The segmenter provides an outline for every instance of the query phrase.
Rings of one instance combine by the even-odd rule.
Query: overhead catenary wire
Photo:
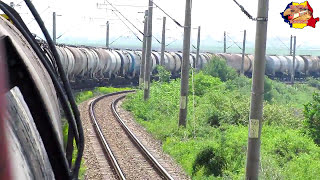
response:
[[[70,28],[65,31],[56,38],[57,39],[59,39],[67,33],[71,31],[74,31],[79,29],[83,23],[84,22],[79,22],[81,23],[78,23],[74,25]],[[86,16],[84,16],[81,18],[85,20],[86,18]]]
[[[111,45],[120,39],[121,38],[126,36],[120,35],[122,36],[120,36],[110,43],[109,45]]]
[[[127,21],[141,34],[144,35],[142,31],[136,27],[133,23],[120,12],[114,5],[107,0],[104,0],[117,12]]]
[[[230,46],[225,49],[227,49],[231,48],[234,44],[230,45]]]
[[[183,26],[175,19],[166,12],[159,6],[155,3],[154,2],[153,0],[153,4],[159,9],[167,16],[176,24],[180,27],[182,28],[185,26]]]
[[[242,49],[231,37],[227,34],[226,34],[229,39],[240,49],[242,50]]]
[[[171,43],[166,44],[166,48],[167,47],[177,41],[179,39],[176,39],[170,42]]]
[[[287,49],[291,49],[277,36],[276,37]]]
[[[233,0],[240,8],[242,12],[246,15],[247,15],[248,18],[255,21],[256,20],[258,19],[254,18],[253,18],[252,14],[251,16],[250,14],[244,7],[235,0]]]
[[[184,28],[184,26],[183,26],[175,19],[165,11],[158,5],[152,0],[153,4],[159,9],[168,17],[176,24],[180,27]],[[197,49],[195,45],[192,44],[192,47],[195,49]],[[182,35],[183,37],[184,33],[183,32],[179,31]],[[165,46],[168,46],[172,43],[170,43]],[[175,28],[178,30],[179,30],[176,26]]]
[[[123,21],[114,11],[113,9],[112,11],[119,19],[124,25],[128,28],[139,41],[143,42],[138,36],[137,34],[136,36],[136,33]]]
[[[124,13],[121,13],[115,6],[117,5],[114,5],[108,1],[106,0],[105,1],[114,9],[110,11],[113,11],[113,13],[115,13],[118,17],[119,19],[119,17],[114,11],[116,11],[118,13],[129,23],[142,35],[144,36],[144,33],[138,28],[127,18],[122,14]],[[161,44],[160,40],[156,38],[156,37],[152,35],[153,38],[160,44]],[[141,41],[141,40],[139,37],[138,39]],[[126,25],[127,27],[129,26],[127,25]],[[136,35],[135,35],[136,37],[138,36]],[[131,31],[133,32],[132,29]]]
[[[153,4],[160,10],[168,17],[177,25],[182,28],[184,28],[184,26],[183,26],[174,18],[165,11],[158,5],[152,0]],[[195,49],[197,49],[195,45],[192,44],[192,47]],[[182,35],[183,35],[183,32],[179,31]],[[167,44],[166,46],[168,46]]]
[[[126,37],[125,34],[129,32],[131,31],[129,31],[127,32],[126,32],[121,35],[111,42],[109,45],[111,45],[120,39],[120,38],[125,37]]]

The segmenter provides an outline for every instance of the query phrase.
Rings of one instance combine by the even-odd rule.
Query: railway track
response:
[[[102,96],[92,101],[89,107],[89,113],[91,121],[96,133],[96,135],[99,139],[101,147],[104,151],[104,155],[111,167],[115,176],[119,179],[173,179],[171,175],[167,172],[148,150],[143,145],[137,138],[120,117],[115,107],[118,101],[124,98],[129,93],[134,91],[123,91]]]

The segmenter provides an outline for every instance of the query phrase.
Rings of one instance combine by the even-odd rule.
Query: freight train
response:
[[[124,77],[128,79],[132,79],[138,77],[140,73],[140,68],[142,60],[142,52],[139,50],[135,51],[131,50],[116,50],[81,46],[80,47],[61,45],[56,46],[56,47],[63,64],[65,72],[66,72],[70,81],[73,82],[86,79],[108,79],[118,77]],[[182,52],[164,52],[164,67],[174,75],[180,73],[182,61]],[[153,51],[151,55],[151,74],[156,73],[156,66],[160,64],[160,52]],[[200,53],[199,66],[201,69],[211,58],[213,54],[207,53]],[[195,68],[195,54],[190,54],[190,65]],[[43,49],[47,48],[45,44],[43,44]]]
[[[294,71],[296,79],[297,78],[305,78],[311,76],[316,77],[320,77],[320,57],[314,56],[295,56],[294,70],[293,72],[293,56],[288,56],[266,55],[266,69],[265,74],[269,77],[273,79],[288,80]],[[242,54],[229,54],[221,53],[214,55],[221,57],[226,60],[227,64],[235,69],[239,72],[241,70]],[[245,55],[244,60],[244,72],[249,76],[253,75],[252,74],[254,63],[254,55]]]
[[[59,55],[63,63],[64,69],[71,83],[78,84],[87,80],[97,80],[95,81],[115,79],[118,77],[126,79],[125,84],[130,80],[134,79],[137,83],[137,77],[139,77],[142,58],[142,52],[139,50],[135,51],[131,50],[116,50],[81,46],[77,47],[73,46],[59,45],[57,48]],[[266,75],[273,79],[288,80],[293,70],[293,56],[286,56],[268,55],[266,58]],[[196,53],[190,53],[190,67],[196,67],[201,69],[210,61],[214,59],[213,57],[219,57],[226,60],[227,65],[234,68],[236,71],[240,72],[241,68],[242,56],[241,54],[235,54],[219,53],[215,54],[211,53],[200,53],[198,64],[196,64]],[[320,73],[320,58],[315,56],[296,56],[294,72],[296,78],[304,78],[310,76],[319,77]],[[173,77],[178,77],[181,71],[182,57],[182,52],[164,52],[164,67],[171,72]],[[252,74],[254,63],[254,55],[244,55],[244,73],[249,76],[252,76]],[[156,73],[156,66],[160,64],[160,52],[153,51],[151,55],[151,75]]]
[[[75,89],[100,85],[127,85],[132,83],[137,85],[142,61],[142,54],[141,50],[119,50],[82,46],[58,45],[56,47],[60,58],[62,61],[63,66],[69,80]],[[179,77],[182,63],[182,52],[164,52],[164,62],[163,66],[172,73],[172,77]],[[160,52],[154,51],[151,54],[151,75],[157,74],[156,66],[160,65],[161,57]],[[212,58],[212,54],[208,53],[200,53],[199,59],[198,68],[203,68],[208,62]],[[190,67],[196,67],[196,55],[192,52],[190,55]],[[48,50],[47,44],[43,42],[39,42],[46,53],[47,52],[47,56],[52,56]]]

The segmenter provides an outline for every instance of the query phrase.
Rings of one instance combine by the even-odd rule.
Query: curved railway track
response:
[[[105,152],[105,158],[106,158],[118,179],[134,179],[138,178],[157,179],[173,179],[171,175],[167,172],[148,150],[144,146],[124,122],[120,117],[115,107],[118,102],[126,96],[126,94],[134,92],[135,91],[123,91],[102,96],[92,101],[89,107],[89,114],[97,136],[100,140],[100,144]],[[103,112],[103,116],[97,114],[97,111]]]

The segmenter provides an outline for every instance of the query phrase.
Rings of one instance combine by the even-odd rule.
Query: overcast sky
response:
[[[120,36],[133,38],[134,36],[112,11],[112,6],[99,6],[106,9],[97,9],[97,3],[103,4],[105,0],[32,0],[36,7],[41,14],[49,31],[52,32],[52,12],[55,11],[61,16],[57,17],[57,36],[64,34],[57,42],[72,38],[74,39],[81,38],[90,41],[103,41],[105,38],[105,24],[107,19],[110,20],[110,30],[111,42]],[[215,40],[214,43],[220,43],[222,46],[223,32],[227,31],[229,36],[240,45],[243,37],[243,30],[247,29],[247,37],[249,45],[254,43],[255,35],[256,23],[246,17],[232,0],[193,0],[192,17],[192,25],[194,28],[201,26],[202,30],[201,39]],[[303,29],[291,29],[289,25],[284,22],[280,14],[290,2],[289,0],[270,0],[269,11],[268,34],[268,45],[286,49],[284,44],[288,45],[290,35],[296,35],[299,48],[315,47],[320,48],[320,23],[316,24],[316,28],[307,27]],[[143,29],[143,13],[147,8],[148,0],[109,0],[118,10],[141,30]],[[165,10],[169,14],[182,24],[184,23],[185,0],[154,0],[154,2]],[[12,0],[16,4],[21,3],[15,8],[22,16],[32,31],[40,34],[35,22],[27,9],[25,4],[19,0]],[[176,26],[169,18],[167,21],[167,42],[169,43],[173,41],[182,42],[183,29]],[[153,22],[153,34],[160,39],[161,35],[163,13],[159,9],[155,8]],[[258,0],[238,0],[239,3],[243,5],[252,16],[256,17]],[[314,10],[314,17],[320,17],[320,0],[310,0],[309,2]],[[192,32],[193,43],[195,44],[198,30],[194,29]],[[143,37],[128,23],[127,23],[141,39]],[[228,38],[229,44],[232,40]],[[4,0],[8,3],[10,0]]]

